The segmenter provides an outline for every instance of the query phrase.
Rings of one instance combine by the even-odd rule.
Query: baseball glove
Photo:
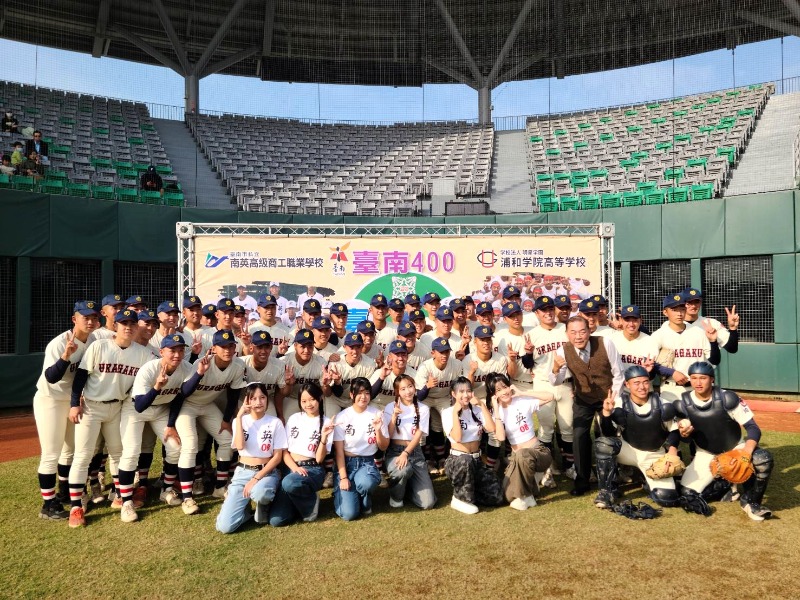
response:
[[[660,479],[677,476],[683,473],[685,469],[685,465],[678,456],[674,456],[669,454],[665,454],[650,465],[645,474],[652,479]]]
[[[710,464],[710,469],[714,477],[721,478],[735,484],[740,484],[745,482],[753,475],[754,471],[751,461],[750,456],[740,449],[734,449],[718,455],[713,458]]]
[[[666,348],[662,348],[656,358],[655,363],[668,368],[673,368],[675,354],[674,350],[671,350]]]

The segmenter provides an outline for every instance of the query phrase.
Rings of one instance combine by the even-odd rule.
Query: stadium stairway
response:
[[[793,143],[800,129],[800,93],[775,95],[769,99],[746,149],[732,175],[725,196],[731,196],[789,189],[794,188],[793,158]]]
[[[215,172],[211,168],[210,163],[195,142],[184,122],[174,120],[152,119],[161,138],[162,144],[170,160],[174,173],[181,183],[187,206],[231,210],[232,199]]]
[[[531,205],[530,176],[528,170],[526,155],[526,131],[496,131],[495,136],[490,194],[491,198],[489,205],[490,210],[496,213],[531,212]]]

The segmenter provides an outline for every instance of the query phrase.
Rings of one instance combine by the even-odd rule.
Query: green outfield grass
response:
[[[202,514],[191,517],[155,501],[139,511],[140,522],[124,525],[109,507],[90,511],[86,529],[70,530],[66,523],[38,519],[37,458],[0,464],[0,545],[2,549],[1,596],[11,598],[250,598],[477,598],[655,598],[796,598],[798,586],[794,576],[800,555],[800,434],[766,433],[762,444],[775,454],[776,467],[765,503],[777,513],[774,519],[760,523],[750,522],[736,503],[717,504],[714,516],[705,518],[670,508],[654,521],[633,521],[593,507],[591,497],[573,498],[568,495],[569,483],[560,478],[558,490],[548,490],[539,506],[522,513],[506,507],[465,516],[447,507],[452,493],[446,478],[436,479],[437,508],[425,513],[413,508],[390,510],[385,490],[376,494],[374,515],[348,524],[335,517],[329,490],[324,493],[318,522],[278,529],[250,524],[234,535],[216,534],[213,524],[221,502],[202,499]],[[627,498],[643,498],[642,491],[627,491]]]

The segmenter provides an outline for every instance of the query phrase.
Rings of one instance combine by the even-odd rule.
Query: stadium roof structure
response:
[[[19,41],[145,63],[165,65],[187,78],[187,96],[191,96],[199,79],[213,73],[258,77],[264,80],[369,85],[418,86],[427,83],[464,83],[478,90],[489,90],[506,81],[565,76],[640,65],[787,35],[800,35],[800,2],[796,0],[182,0],[49,0],[42,2],[14,0],[0,7],[0,36]]]

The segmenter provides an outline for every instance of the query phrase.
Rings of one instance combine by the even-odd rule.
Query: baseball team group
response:
[[[371,298],[368,318],[352,326],[345,303],[305,299],[296,325],[282,321],[277,297],[270,293],[257,298],[258,321],[249,319],[245,308],[229,297],[205,305],[194,295],[152,306],[140,296],[107,295],[101,302],[75,301],[71,328],[49,342],[33,403],[41,450],[38,478],[43,504],[39,516],[82,528],[92,507],[110,502],[126,524],[140,519],[136,511],[158,494],[159,501],[190,516],[201,511],[195,497],[208,494],[223,501],[215,520],[218,532],[233,533],[249,520],[277,527],[318,518],[322,488],[332,488],[335,513],[346,521],[372,514],[375,488],[388,488],[390,510],[411,504],[424,511],[438,504],[431,476],[446,475],[452,486],[451,509],[473,515],[482,506],[507,506],[522,511],[535,507],[543,488],[555,488],[558,475],[572,481],[570,495],[583,497],[596,485],[595,506],[634,518],[648,518],[671,506],[708,517],[715,501],[737,501],[748,518],[759,522],[772,515],[763,501],[774,460],[759,444],[761,432],[748,405],[735,394],[714,384],[722,351],[737,352],[739,319],[735,306],[725,310],[726,323],[702,316],[702,291],[690,287],[663,297],[664,324],[653,332],[644,331],[639,306],[628,304],[612,315],[603,295],[587,296],[575,312],[569,295],[539,295],[529,313],[521,308],[521,289],[512,284],[501,290],[501,321],[497,322],[494,304],[467,296],[444,302],[435,292],[391,299],[379,293]],[[623,500],[623,490],[638,483],[657,507]],[[163,472],[151,478],[150,470],[159,439]]]

